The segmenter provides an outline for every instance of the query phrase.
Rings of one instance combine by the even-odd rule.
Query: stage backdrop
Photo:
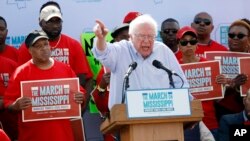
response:
[[[61,6],[63,14],[63,32],[80,40],[80,34],[87,31],[91,31],[95,23],[95,19],[102,19],[111,31],[115,26],[120,24],[128,11],[139,11],[142,13],[149,13],[157,20],[159,27],[164,19],[171,17],[175,18],[180,22],[181,26],[188,25],[192,22],[194,15],[199,12],[205,11],[211,14],[214,19],[214,23],[215,27],[212,36],[212,38],[223,44],[227,44],[227,29],[229,24],[233,21],[242,17],[250,18],[249,10],[250,1],[244,0],[206,0],[208,1],[200,0],[158,0],[57,0]],[[18,47],[23,41],[28,32],[39,28],[38,21],[40,6],[48,0],[0,0],[0,15],[7,19],[9,32],[8,36],[7,43]]]

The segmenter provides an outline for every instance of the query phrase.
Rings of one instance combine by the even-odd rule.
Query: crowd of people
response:
[[[168,18],[161,23],[160,32],[159,32],[162,42],[155,40],[158,33],[158,28],[156,20],[148,14],[143,14],[139,12],[129,12],[124,18],[123,22],[110,32],[113,39],[110,43],[106,41],[106,37],[109,31],[101,20],[96,20],[96,25],[92,28],[95,35],[95,41],[92,51],[93,55],[101,62],[102,67],[97,76],[96,80],[93,80],[93,75],[81,45],[78,41],[62,33],[62,24],[63,18],[60,6],[56,1],[49,1],[41,6],[39,13],[39,24],[42,30],[35,30],[30,33],[28,33],[24,43],[17,49],[4,43],[8,32],[7,23],[4,18],[0,16],[0,62],[2,67],[0,69],[0,124],[4,130],[0,130],[0,140],[37,141],[47,140],[74,141],[73,132],[68,119],[62,119],[26,122],[22,121],[22,111],[32,106],[32,102],[29,97],[21,96],[21,88],[20,84],[22,81],[55,79],[64,78],[79,78],[80,91],[73,93],[74,101],[81,106],[82,112],[85,112],[88,101],[92,98],[96,105],[100,113],[100,117],[104,120],[109,117],[109,112],[113,105],[122,103],[123,96],[123,77],[131,63],[136,62],[136,69],[129,76],[130,82],[128,90],[148,89],[185,88],[189,88],[189,84],[180,65],[184,64],[209,61],[205,57],[205,51],[226,51],[248,53],[250,48],[250,21],[247,19],[239,19],[235,21],[229,26],[228,35],[228,48],[211,39],[211,33],[214,28],[212,16],[206,12],[201,12],[195,15],[192,24],[181,27],[178,21],[173,18]],[[184,130],[185,141],[229,141],[229,129],[231,125],[237,124],[242,125],[250,119],[250,90],[245,97],[241,97],[239,89],[249,80],[247,74],[239,74],[230,80],[225,75],[221,74],[212,79],[215,79],[218,85],[223,85],[224,89],[223,98],[214,100],[206,100],[202,101],[202,106],[204,113],[203,120]],[[170,69],[175,71],[183,80],[173,76],[174,85],[170,82],[168,74],[164,71],[157,68],[152,65],[153,60],[157,60]],[[119,135],[115,134],[103,134],[103,141],[114,141],[119,140]],[[190,93],[190,100],[195,99]]]

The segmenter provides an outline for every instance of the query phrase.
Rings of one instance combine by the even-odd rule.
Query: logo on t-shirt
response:
[[[67,48],[55,48],[57,49],[53,49],[51,53],[51,57],[58,61],[62,62],[66,64],[69,64],[69,49]]]
[[[1,79],[2,79],[5,87],[9,86],[8,85],[9,79],[9,74],[7,73],[1,73],[0,76],[1,74]]]

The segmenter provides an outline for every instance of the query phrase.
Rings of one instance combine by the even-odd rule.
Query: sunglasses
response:
[[[190,45],[196,45],[198,41],[195,39],[193,39],[188,41],[186,40],[180,40],[179,42],[181,46],[187,46],[188,43],[190,43]]]
[[[194,21],[195,24],[200,24],[202,22],[207,26],[211,24],[211,21],[208,19],[206,19],[196,18]]]
[[[177,32],[177,30],[173,29],[167,29],[163,31],[163,33],[168,34],[171,32],[171,33],[176,34]]]
[[[248,35],[246,35],[241,33],[237,34],[232,33],[228,33],[228,37],[232,39],[235,39],[236,36],[238,40],[239,38],[240,40],[244,38],[246,36]]]

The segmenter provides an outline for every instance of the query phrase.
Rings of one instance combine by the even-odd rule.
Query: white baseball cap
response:
[[[62,19],[62,14],[59,8],[53,5],[50,5],[45,7],[41,10],[39,19],[40,21],[43,20],[47,21],[54,17],[58,17],[58,18]]]

